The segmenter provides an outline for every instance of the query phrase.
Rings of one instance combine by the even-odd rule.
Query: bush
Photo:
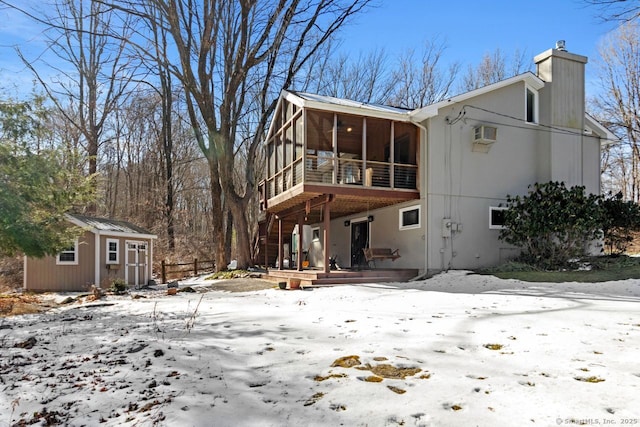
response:
[[[603,211],[600,206],[600,197],[595,195],[586,195],[583,186],[566,187],[561,181],[532,185],[528,194],[524,196],[507,196],[508,208],[505,212],[505,227],[500,234],[500,239],[524,249],[520,260],[547,269],[566,266],[571,259],[583,257],[586,253],[586,243],[602,236]]]
[[[630,243],[633,239],[633,232],[640,229],[640,207],[635,202],[623,200],[622,192],[614,195],[610,192],[606,197],[602,197],[600,205],[603,213],[602,229],[604,236],[604,244],[610,254],[621,254],[625,252]]]
[[[128,289],[128,284],[122,279],[117,278],[119,279],[114,279],[112,282],[109,290],[113,293],[117,295],[121,295],[126,293]]]

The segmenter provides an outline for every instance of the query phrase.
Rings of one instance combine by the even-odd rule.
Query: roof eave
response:
[[[592,116],[587,113],[585,115],[585,124],[594,130],[597,135],[601,140],[601,145],[605,146],[617,142],[621,140],[612,132],[608,129]]]
[[[363,103],[358,106],[352,106],[306,99],[292,92],[282,91],[286,93],[284,98],[288,101],[293,103],[301,108],[318,110],[362,116],[408,122],[410,119],[410,110],[403,112],[385,111],[375,108],[375,105]]]
[[[544,87],[545,82],[531,72],[527,72],[474,90],[450,98],[415,110],[410,113],[411,120],[415,122],[420,122],[438,115],[440,109],[450,105],[466,101],[467,100],[511,85],[516,83],[523,82],[535,90],[539,90]]]

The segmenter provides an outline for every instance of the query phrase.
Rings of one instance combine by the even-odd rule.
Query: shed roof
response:
[[[92,231],[106,234],[113,233],[118,233],[136,235],[143,235],[148,237],[157,238],[151,232],[141,227],[135,225],[129,222],[120,220],[105,218],[94,217],[76,214],[68,214],[72,222],[81,227],[90,227]]]

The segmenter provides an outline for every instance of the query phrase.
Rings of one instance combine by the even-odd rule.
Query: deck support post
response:
[[[298,217],[298,224],[297,259],[297,270],[302,272],[303,268],[302,264],[303,260],[302,254],[303,248],[303,238],[304,232],[303,234],[304,226],[304,213],[301,213]]]
[[[329,200],[323,205],[324,209],[324,231],[323,235],[324,257],[324,272],[329,274],[330,270],[330,215],[330,206],[331,204]]]
[[[284,257],[283,234],[283,222],[282,218],[278,218],[278,268],[279,270],[283,270],[284,261]]]

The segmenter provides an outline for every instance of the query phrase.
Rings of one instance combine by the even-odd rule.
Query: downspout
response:
[[[425,158],[421,169],[424,174],[424,194],[421,188],[421,191],[424,195],[424,215],[423,213],[425,227],[424,240],[424,272],[408,281],[417,281],[426,278],[429,274],[428,270],[429,262],[429,254],[428,250],[429,246],[429,238],[428,233],[429,227],[428,187],[429,175],[427,171],[429,163],[428,131],[427,127],[409,117],[410,121],[422,130],[421,134],[423,134],[425,143],[424,146],[424,155],[420,156]]]

